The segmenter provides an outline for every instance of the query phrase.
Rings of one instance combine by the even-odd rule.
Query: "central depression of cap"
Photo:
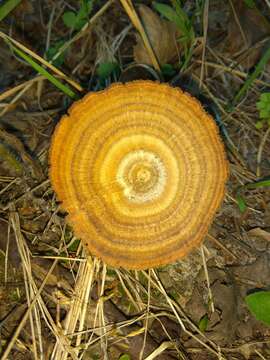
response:
[[[167,85],[146,81],[136,81],[125,84],[116,84],[103,91],[89,94],[72,106],[68,116],[63,117],[55,130],[50,151],[50,174],[53,187],[64,209],[69,213],[68,219],[75,232],[92,254],[98,256],[109,265],[134,269],[143,269],[168,264],[184,256],[202,241],[212,220],[223,198],[228,172],[228,168],[224,153],[224,148],[214,121],[203,109],[199,102],[188,94]]]

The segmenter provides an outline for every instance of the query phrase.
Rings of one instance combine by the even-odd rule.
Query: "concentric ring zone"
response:
[[[143,269],[168,264],[181,258],[201,243],[223,199],[228,172],[228,166],[223,145],[215,122],[203,109],[200,103],[188,94],[164,84],[148,81],[135,81],[125,84],[115,84],[103,91],[86,95],[82,100],[75,102],[69,111],[69,115],[63,116],[54,133],[50,151],[50,176],[53,187],[64,209],[69,213],[68,219],[77,235],[91,254],[98,256],[110,266],[132,269]]]

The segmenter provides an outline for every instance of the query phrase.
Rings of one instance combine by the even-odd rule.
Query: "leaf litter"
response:
[[[251,7],[247,6],[244,1],[240,1],[230,0],[230,19],[228,27],[228,34],[225,43],[227,48],[227,52],[231,59],[235,61],[242,66],[246,70],[248,70],[254,66],[258,61],[264,49],[266,49],[269,45],[270,25],[265,17],[255,5]]]
[[[143,24],[146,32],[153,47],[155,53],[160,64],[161,65],[173,62],[179,57],[180,46],[177,39],[180,34],[175,24],[159,17],[157,13],[150,8],[145,5],[140,5],[138,10]],[[143,43],[140,37],[137,34],[137,43],[134,47],[134,59],[137,63],[148,64],[152,64],[151,60],[148,55],[146,51]]]
[[[243,161],[228,152],[231,168],[231,175],[224,204],[218,213],[205,243],[204,264],[198,250],[182,261],[154,271],[138,272],[109,269],[99,261],[86,256],[65,220],[65,214],[61,211],[47,180],[35,177],[29,169],[40,165],[44,174],[48,171],[47,158],[50,138],[57,121],[70,105],[70,100],[58,89],[44,80],[41,94],[37,92],[34,69],[12,57],[12,61],[20,66],[20,73],[11,64],[0,64],[9,77],[0,77],[1,107],[9,109],[0,120],[1,125],[8,134],[1,141],[10,162],[1,155],[0,164],[1,223],[0,242],[0,275],[1,279],[0,296],[1,301],[0,314],[2,358],[73,359],[125,358],[138,359],[140,351],[145,359],[245,359],[270,358],[270,328],[255,318],[244,301],[250,291],[269,291],[270,263],[269,231],[270,217],[270,196],[267,179],[264,187],[252,185],[263,181],[270,173],[269,153],[270,147],[269,138],[261,145],[267,126],[255,127],[261,116],[257,108],[261,93],[270,92],[266,85],[270,76],[267,64],[262,67],[259,75],[261,83],[254,80],[246,89],[244,96],[230,113],[226,106],[261,59],[270,29],[264,19],[269,18],[266,5],[262,11],[260,2],[257,9],[247,6],[246,1],[209,2],[208,27],[216,31],[208,31],[204,61],[201,51],[193,52],[187,63],[186,75],[196,80],[203,62],[205,69],[202,91],[217,104],[222,121]],[[65,3],[49,1],[38,9],[26,0],[21,4],[32,10],[25,15],[34,21],[27,24],[28,32],[23,31],[23,16],[14,10],[0,23],[5,33],[11,19],[14,25],[14,40],[21,33],[19,41],[42,57],[52,5],[56,6],[57,15],[50,28],[53,44],[69,42],[69,50],[57,65],[71,77],[75,63],[75,81],[87,89],[90,84],[100,84],[99,73],[106,78],[104,84],[112,80],[111,71],[116,65],[108,55],[113,53],[117,61],[117,67],[122,71],[133,62],[152,65],[144,44],[135,38],[136,32],[129,27],[131,22],[119,4],[110,4],[89,31],[78,29],[80,37],[64,38],[70,29],[63,30],[62,15],[66,12],[79,13],[80,7],[76,2]],[[180,39],[182,35],[173,23],[158,14],[150,2],[143,3],[137,10],[160,65],[168,64],[178,72],[185,53]],[[194,27],[197,38],[202,35],[202,9],[196,1],[186,1],[183,10],[188,16],[195,11]],[[245,212],[240,213],[234,193],[240,186],[244,190]],[[110,40],[119,35],[123,34],[116,52],[110,49]],[[104,38],[102,48],[95,26],[101,27],[109,36]],[[260,168],[261,178],[257,178],[257,149],[261,149]],[[230,46],[226,48],[215,40],[223,37]],[[100,10],[99,5],[94,4],[90,17]],[[96,57],[104,59],[96,72]],[[20,152],[25,161],[13,157],[15,152]],[[35,25],[41,13],[41,28]],[[5,256],[9,242],[9,257]],[[14,171],[19,162],[21,170]],[[22,126],[26,120],[31,126]]]

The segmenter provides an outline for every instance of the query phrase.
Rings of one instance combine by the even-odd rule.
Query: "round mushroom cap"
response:
[[[100,258],[108,265],[130,269],[145,269],[167,264],[182,258],[201,243],[224,197],[225,185],[228,175],[228,166],[223,145],[215,121],[203,109],[200,103],[188,94],[164,84],[148,81],[135,81],[124,84],[115,84],[103,91],[88,94],[81,100],[74,103],[67,116],[63,116],[54,133],[50,151],[50,174],[52,185],[63,207],[68,213],[68,220],[74,230],[75,235],[80,238],[90,253]]]

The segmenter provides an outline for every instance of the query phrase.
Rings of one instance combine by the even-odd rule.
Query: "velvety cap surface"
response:
[[[110,265],[117,267],[121,266],[130,269],[144,269],[170,263],[184,256],[192,249],[201,243],[213,218],[223,199],[228,172],[228,166],[222,142],[215,122],[203,109],[199,102],[188,94],[170,86],[149,81],[137,81],[125,84],[116,84],[103,91],[86,95],[82,100],[76,102],[69,111],[69,115],[62,118],[53,135],[50,153],[50,175],[53,187],[63,207],[68,213],[68,220],[73,227],[76,236],[80,238],[89,251]]]

